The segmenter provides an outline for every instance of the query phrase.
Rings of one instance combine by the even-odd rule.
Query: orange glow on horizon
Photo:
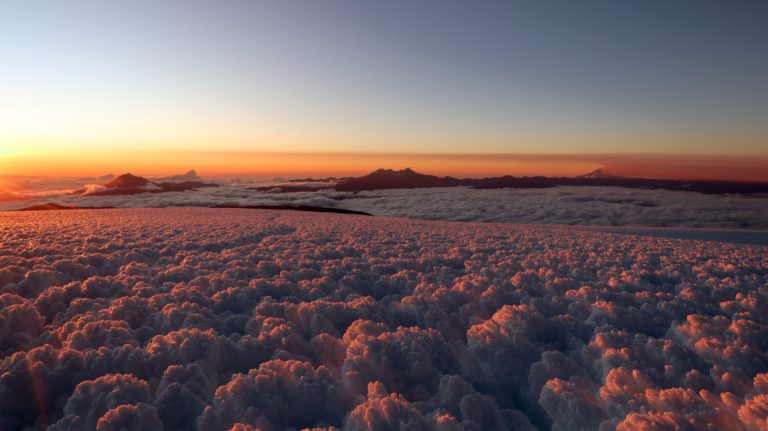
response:
[[[4,172],[19,175],[58,176],[91,176],[112,173],[132,172],[147,175],[168,175],[186,171],[193,168],[209,176],[344,176],[365,174],[379,168],[402,168],[409,167],[415,170],[440,175],[464,176],[519,175],[576,175],[599,168],[601,164],[589,161],[561,159],[544,156],[532,161],[525,156],[476,154],[397,154],[375,153],[313,153],[283,152],[145,151],[137,152],[60,154],[30,154],[25,157],[9,157],[0,167]]]
[[[130,172],[138,175],[155,176],[178,174],[194,168],[204,177],[260,177],[359,176],[380,168],[400,169],[409,167],[419,172],[460,177],[480,177],[505,175],[524,176],[576,176],[601,168],[610,174],[643,177],[762,181],[768,182],[768,158],[739,156],[630,155],[546,154],[459,154],[343,153],[216,151],[95,151],[63,152],[18,152],[0,156],[0,190],[4,189],[1,175],[23,175],[57,177],[81,177]]]

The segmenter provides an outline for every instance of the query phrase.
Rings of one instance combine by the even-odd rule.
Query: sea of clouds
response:
[[[768,230],[768,196],[708,195],[692,192],[634,189],[611,187],[560,187],[541,189],[510,189],[478,190],[465,187],[380,190],[354,193],[329,190],[287,193],[258,191],[242,185],[224,184],[220,187],[181,192],[147,193],[129,196],[90,196],[43,193],[39,196],[31,195],[26,199],[0,202],[0,210],[11,210],[51,202],[63,205],[86,206],[133,207],[137,208],[160,207],[230,205],[235,206],[262,205],[304,205],[362,211],[375,215],[432,220],[500,222],[516,223],[609,226],[636,226],[753,229]]]
[[[497,224],[434,222],[344,215],[233,209],[129,209],[0,214],[0,311],[0,423],[3,429],[95,430],[280,430],[284,429],[347,430],[713,430],[758,431],[768,427],[768,247],[624,235],[573,229],[528,228]]]
[[[768,229],[768,197],[757,197],[726,195],[707,195],[699,193],[659,190],[630,189],[614,187],[558,187],[542,189],[505,189],[479,190],[463,187],[459,188],[413,189],[386,190],[360,193],[354,199],[341,201],[340,205],[346,208],[370,212],[379,215],[435,220],[498,222],[545,224],[624,226],[707,227],[712,228],[751,228]]]

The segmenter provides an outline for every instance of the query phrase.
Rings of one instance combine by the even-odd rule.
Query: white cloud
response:
[[[617,429],[623,430],[671,426],[756,431],[765,425],[768,399],[767,247],[615,234],[581,228],[522,227],[508,224],[455,223],[281,211],[176,208],[0,214],[0,223],[14,227],[0,232],[0,423],[11,429],[49,425],[51,429],[272,429],[297,428],[367,430],[408,424],[412,429]]]
[[[0,209],[13,209],[50,202],[66,205],[83,206],[150,207],[235,205],[304,205],[355,210],[381,216],[436,220],[604,226],[635,226],[746,229],[768,230],[768,197],[725,195],[707,195],[689,192],[595,187],[561,187],[542,189],[512,189],[478,190],[463,187],[453,188],[403,189],[370,191],[356,193],[328,191],[285,193],[262,192],[235,185],[226,185],[219,187],[180,192],[138,194],[130,196],[80,196],[68,195],[35,197],[29,200],[0,203]]]
[[[727,195],[708,195],[686,192],[598,187],[558,187],[542,189],[510,189],[478,190],[466,188],[447,188],[373,191],[359,193],[360,199],[341,201],[339,205],[346,208],[369,212],[379,215],[436,220],[472,221],[520,223],[613,226],[654,226],[768,229],[768,214],[764,209],[768,203],[768,197],[751,197]]]

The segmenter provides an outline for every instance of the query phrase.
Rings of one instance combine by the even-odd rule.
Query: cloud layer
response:
[[[50,202],[64,205],[86,207],[100,206],[113,207],[158,207],[236,205],[304,205],[355,210],[377,215],[432,220],[609,226],[637,226],[753,229],[768,230],[768,197],[725,195],[706,195],[690,192],[594,187],[559,187],[544,189],[512,189],[478,190],[463,187],[422,189],[383,190],[354,193],[329,190],[287,193],[258,191],[241,185],[230,185],[221,187],[180,192],[126,196],[29,196],[26,200],[0,203],[0,209],[15,209]]]
[[[357,195],[361,198],[340,202],[343,207],[380,215],[435,220],[503,222],[516,223],[617,226],[647,226],[768,229],[768,214],[763,210],[768,203],[768,198],[725,195],[705,195],[697,193],[660,190],[649,190],[600,187],[557,187],[545,189],[512,189],[478,190],[463,188],[449,188],[363,192]]]
[[[131,429],[271,430],[291,429],[410,430],[635,430],[696,429],[763,430],[768,422],[768,318],[768,277],[767,248],[559,229],[529,229],[507,225],[431,222],[323,214],[246,210],[169,209],[84,211],[1,214],[0,246],[0,422],[8,429],[96,430]]]

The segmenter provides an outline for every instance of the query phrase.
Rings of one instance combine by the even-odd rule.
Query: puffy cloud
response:
[[[211,407],[206,409],[198,422],[199,430],[209,430],[226,429],[238,423],[249,423],[258,422],[277,429],[309,427],[340,423],[352,400],[349,394],[342,389],[339,380],[338,372],[323,366],[315,368],[307,362],[274,360],[263,363],[258,369],[253,369],[246,375],[237,375],[228,383],[218,388]]]
[[[194,428],[197,418],[211,402],[213,393],[216,387],[216,374],[209,368],[202,368],[198,362],[184,365],[171,365],[166,368],[161,379],[156,392],[156,407],[166,429],[189,429]]]
[[[346,387],[354,393],[363,393],[370,382],[380,382],[414,401],[427,399],[435,390],[443,373],[451,374],[460,372],[460,364],[458,356],[453,347],[449,344],[434,330],[423,330],[416,328],[399,328],[395,331],[390,331],[382,324],[375,324],[369,321],[358,320],[344,333],[344,339],[347,345],[346,358],[342,366],[343,378]]]
[[[548,381],[542,389],[539,402],[554,423],[552,429],[558,431],[572,429],[583,431],[598,429],[602,421],[606,419],[606,415],[600,405],[600,401],[596,396],[588,381],[581,380],[573,381],[566,381],[556,378]]]
[[[103,191],[107,188],[104,185],[100,184],[87,184],[82,187],[83,193],[82,191],[82,195],[90,195],[95,194]]]
[[[659,413],[657,412],[649,413],[631,413],[625,419],[620,422],[616,428],[617,431],[650,431],[673,430],[691,430],[695,429],[689,425],[681,415],[670,412]]]
[[[132,329],[124,320],[100,320],[85,324],[81,329],[70,333],[62,343],[65,347],[81,350],[103,346],[107,347],[128,345],[139,346]]]
[[[44,331],[44,320],[32,303],[16,295],[8,294],[0,295],[0,320],[0,352],[7,351],[12,351],[20,349],[27,349],[34,345],[35,341]]]
[[[764,430],[768,413],[768,325],[763,314],[768,302],[768,266],[765,247],[630,235],[594,230],[442,222],[254,210],[196,209],[0,213],[0,223],[15,226],[0,233],[0,422],[8,429],[206,429],[211,430],[350,429],[530,430],[695,429]]]
[[[384,431],[407,430],[418,431],[430,429],[426,419],[418,410],[403,397],[396,393],[387,394],[385,386],[379,382],[372,382],[368,384],[366,401],[357,406],[349,415],[345,423],[345,429],[352,431]],[[446,422],[451,423],[450,419],[442,418],[435,419],[441,427],[450,429]]]
[[[161,429],[163,425],[158,416],[155,408],[144,403],[136,404],[123,404],[106,412],[98,421],[96,425],[96,431],[139,431],[157,429]]]
[[[100,377],[94,380],[87,380],[79,383],[64,406],[63,411],[65,421],[72,421],[68,417],[78,417],[85,429],[93,429],[98,427],[105,430],[112,429],[118,429],[122,426],[126,426],[130,429],[141,429],[136,426],[144,424],[158,424],[157,414],[154,408],[147,405],[153,403],[147,382],[125,374],[113,374]],[[122,407],[127,404],[144,403],[140,406]]]
[[[210,329],[203,331],[196,328],[172,331],[162,335],[157,335],[148,341],[144,349],[153,359],[153,365],[160,366],[163,370],[169,365],[180,365],[198,362],[213,370],[217,370],[224,367],[223,361],[227,359],[224,354],[227,353],[226,348],[230,341],[217,336],[216,332]]]
[[[741,420],[750,430],[760,430],[768,428],[768,395],[762,394],[746,401],[738,410],[738,415]]]

